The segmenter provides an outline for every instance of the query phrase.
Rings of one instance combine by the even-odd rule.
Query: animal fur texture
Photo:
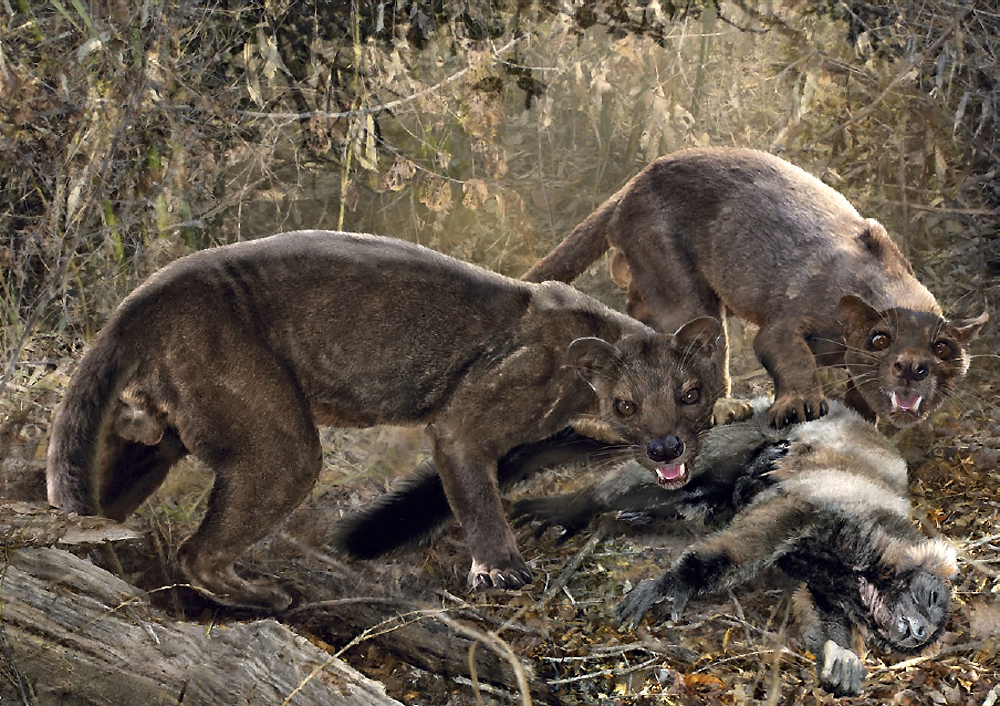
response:
[[[551,436],[573,423],[590,420],[636,445],[636,457],[651,470],[680,481],[697,452],[699,431],[706,427],[716,397],[711,355],[722,326],[712,318],[699,318],[669,334],[658,333],[561,283],[521,283],[404,241],[361,234],[302,231],[197,252],[162,268],[124,300],[89,347],[68,386],[52,426],[47,468],[49,502],[67,511],[125,519],[162,483],[172,465],[189,452],[211,467],[216,477],[201,526],[179,548],[180,564],[191,583],[227,604],[283,609],[291,597],[272,582],[244,580],[233,565],[246,549],[267,534],[310,493],[322,465],[317,424],[364,427],[379,424],[425,424],[448,504],[462,524],[472,558],[471,586],[519,587],[531,579],[504,514],[498,488],[497,461],[513,448]]]
[[[820,384],[816,365],[846,365],[850,377],[847,403],[870,420],[880,417],[901,428],[919,423],[948,398],[966,372],[970,361],[967,346],[987,320],[986,313],[974,319],[948,321],[931,293],[916,278],[911,266],[877,221],[863,218],[840,193],[786,160],[750,149],[690,149],[657,159],[621,188],[522,277],[527,281],[571,281],[611,247],[613,278],[628,289],[628,313],[659,330],[670,331],[695,316],[711,315],[722,321],[729,312],[761,327],[753,344],[758,358],[775,382],[775,399],[768,418],[774,427],[825,415],[828,405]],[[728,347],[724,337],[715,354],[724,396],[729,393]]]
[[[399,480],[391,491],[384,493],[363,508],[351,513],[338,524],[332,539],[332,545],[352,559],[373,559],[415,547],[429,544],[447,528],[454,516],[448,502],[443,483],[432,460],[428,459],[419,465],[414,472]],[[587,458],[594,453],[607,453],[609,444],[583,435],[568,427],[549,438],[514,448],[499,460],[497,474],[499,490],[503,492],[542,469]],[[634,462],[652,485],[658,485],[644,465]]]
[[[692,544],[660,578],[644,580],[625,596],[618,609],[619,619],[633,629],[656,602],[672,600],[672,618],[678,620],[690,600],[744,584],[772,564],[803,583],[793,603],[805,645],[816,657],[820,685],[837,695],[860,693],[865,669],[851,646],[852,631],[857,630],[876,646],[906,654],[921,650],[939,637],[950,613],[951,579],[957,570],[954,549],[944,541],[925,538],[913,523],[908,497],[906,464],[889,441],[859,415],[834,401],[829,414],[820,420],[796,424],[778,433],[769,428],[764,404],[757,402],[757,413],[748,421],[714,429],[706,436],[698,466],[708,468],[717,465],[732,482],[732,503],[737,512],[728,526]],[[619,498],[631,497],[633,512],[669,503],[677,507],[696,507],[703,499],[696,496],[700,475],[679,492],[666,493],[649,483],[649,474],[632,474],[634,487],[588,491],[598,504],[626,510]],[[747,461],[742,472],[725,462],[729,456]],[[546,521],[559,520],[541,513]]]
[[[690,481],[692,464],[696,463],[702,434],[710,428],[715,402],[719,397],[711,351],[716,339],[707,344],[699,334],[698,344],[684,343],[692,326],[700,333],[702,318],[679,329],[675,335],[680,343],[672,355],[664,355],[656,376],[638,374],[645,365],[639,360],[621,360],[604,372],[604,382],[616,390],[607,397],[598,425],[591,419],[578,419],[573,425],[604,437],[602,442],[569,428],[539,441],[515,447],[498,461],[498,487],[503,491],[541,468],[598,453],[624,453],[645,470],[660,488],[679,489]],[[370,559],[433,540],[450,521],[453,509],[445,502],[446,490],[434,463],[425,463],[393,489],[339,523],[332,544],[353,559]],[[640,419],[652,420],[663,433],[652,436],[635,423]],[[722,327],[710,326],[706,331],[717,338]]]

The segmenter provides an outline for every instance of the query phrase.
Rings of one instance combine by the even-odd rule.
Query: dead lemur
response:
[[[666,492],[659,488],[649,472],[635,468],[603,478],[581,492],[556,498],[526,500],[518,505],[518,512],[577,530],[596,513],[607,510],[682,512],[699,507],[716,512],[715,520],[736,513],[729,525],[690,546],[661,578],[645,580],[625,596],[618,610],[619,619],[633,629],[654,604],[670,598],[676,620],[693,597],[720,592],[748,581],[772,564],[803,583],[793,602],[806,647],[817,656],[817,672],[822,686],[837,695],[859,694],[864,676],[864,665],[850,647],[852,630],[861,629],[877,647],[913,654],[938,638],[949,615],[952,577],[956,570],[954,551],[945,541],[925,539],[911,521],[905,463],[890,442],[857,414],[835,401],[828,416],[778,431],[767,427],[767,401],[757,401],[751,420],[713,429],[705,436],[691,483],[680,491]]]

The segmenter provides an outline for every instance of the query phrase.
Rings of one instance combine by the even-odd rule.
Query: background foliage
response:
[[[156,268],[194,249],[296,228],[340,228],[400,236],[517,276],[655,156],[694,145],[740,145],[772,151],[802,166],[847,195],[863,214],[883,220],[942,303],[957,315],[997,310],[1000,269],[998,146],[1000,15],[991,4],[953,0],[805,1],[529,0],[335,1],[3,0],[0,10],[0,254],[0,456],[6,497],[39,497],[48,420],[80,351],[121,298]],[[984,354],[977,359],[964,410],[995,404],[995,363]],[[605,276],[585,278],[581,286],[611,302],[617,301]],[[997,335],[989,331],[978,351],[997,351]]]

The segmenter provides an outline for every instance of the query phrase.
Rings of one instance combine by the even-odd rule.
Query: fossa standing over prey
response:
[[[933,295],[917,280],[910,265],[878,221],[861,217],[844,196],[803,170],[775,156],[749,149],[690,149],[657,159],[619,190],[522,277],[525,281],[572,280],[613,246],[612,277],[628,289],[628,313],[659,330],[670,331],[693,317],[708,315],[724,320],[728,311],[761,327],[754,341],[754,352],[775,382],[775,399],[768,418],[774,427],[818,418],[828,411],[816,365],[846,365],[849,374],[848,403],[870,420],[881,417],[902,428],[924,421],[964,377],[970,361],[967,346],[988,319],[986,314],[967,320],[946,321]],[[726,334],[715,354],[724,394],[729,392]]]
[[[696,432],[706,428],[716,397],[711,355],[722,328],[714,318],[698,318],[669,335],[656,332],[561,283],[532,284],[513,280],[410,243],[379,236],[303,230],[203,251],[182,258],[157,272],[123,301],[91,344],[69,384],[52,426],[47,469],[49,502],[67,511],[125,519],[161,484],[173,464],[189,452],[211,467],[216,477],[201,526],[179,548],[180,565],[191,582],[224,603],[282,609],[291,601],[286,591],[268,582],[246,582],[233,568],[243,551],[264,537],[308,495],[322,466],[317,424],[363,427],[379,424],[426,424],[433,460],[451,507],[461,524],[473,559],[468,581],[474,587],[519,587],[531,579],[505,517],[498,489],[497,461],[513,448],[543,439],[582,419],[594,419],[617,435],[640,444],[642,463],[680,473],[698,449]],[[677,408],[674,398],[684,401],[673,418],[658,411]]]

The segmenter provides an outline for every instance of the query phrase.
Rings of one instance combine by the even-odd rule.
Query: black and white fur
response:
[[[643,474],[633,469],[614,480],[610,475],[576,496],[577,510],[565,495],[560,503],[529,499],[518,506],[521,513],[577,529],[602,510],[670,512],[704,509],[724,520],[735,512],[731,524],[690,546],[660,578],[645,580],[626,595],[618,609],[618,619],[633,629],[656,602],[671,599],[675,621],[691,599],[745,583],[772,564],[803,583],[793,603],[805,646],[816,655],[820,685],[837,695],[859,694],[864,676],[863,662],[851,649],[852,631],[859,630],[877,647],[904,653],[918,652],[938,638],[949,615],[952,577],[956,571],[954,550],[944,541],[924,538],[911,519],[906,464],[888,439],[853,411],[834,401],[828,416],[778,431],[767,427],[767,401],[757,400],[751,420],[713,429],[705,436],[698,464],[715,472],[693,474],[691,484],[679,491],[669,494],[657,488],[648,471]]]

